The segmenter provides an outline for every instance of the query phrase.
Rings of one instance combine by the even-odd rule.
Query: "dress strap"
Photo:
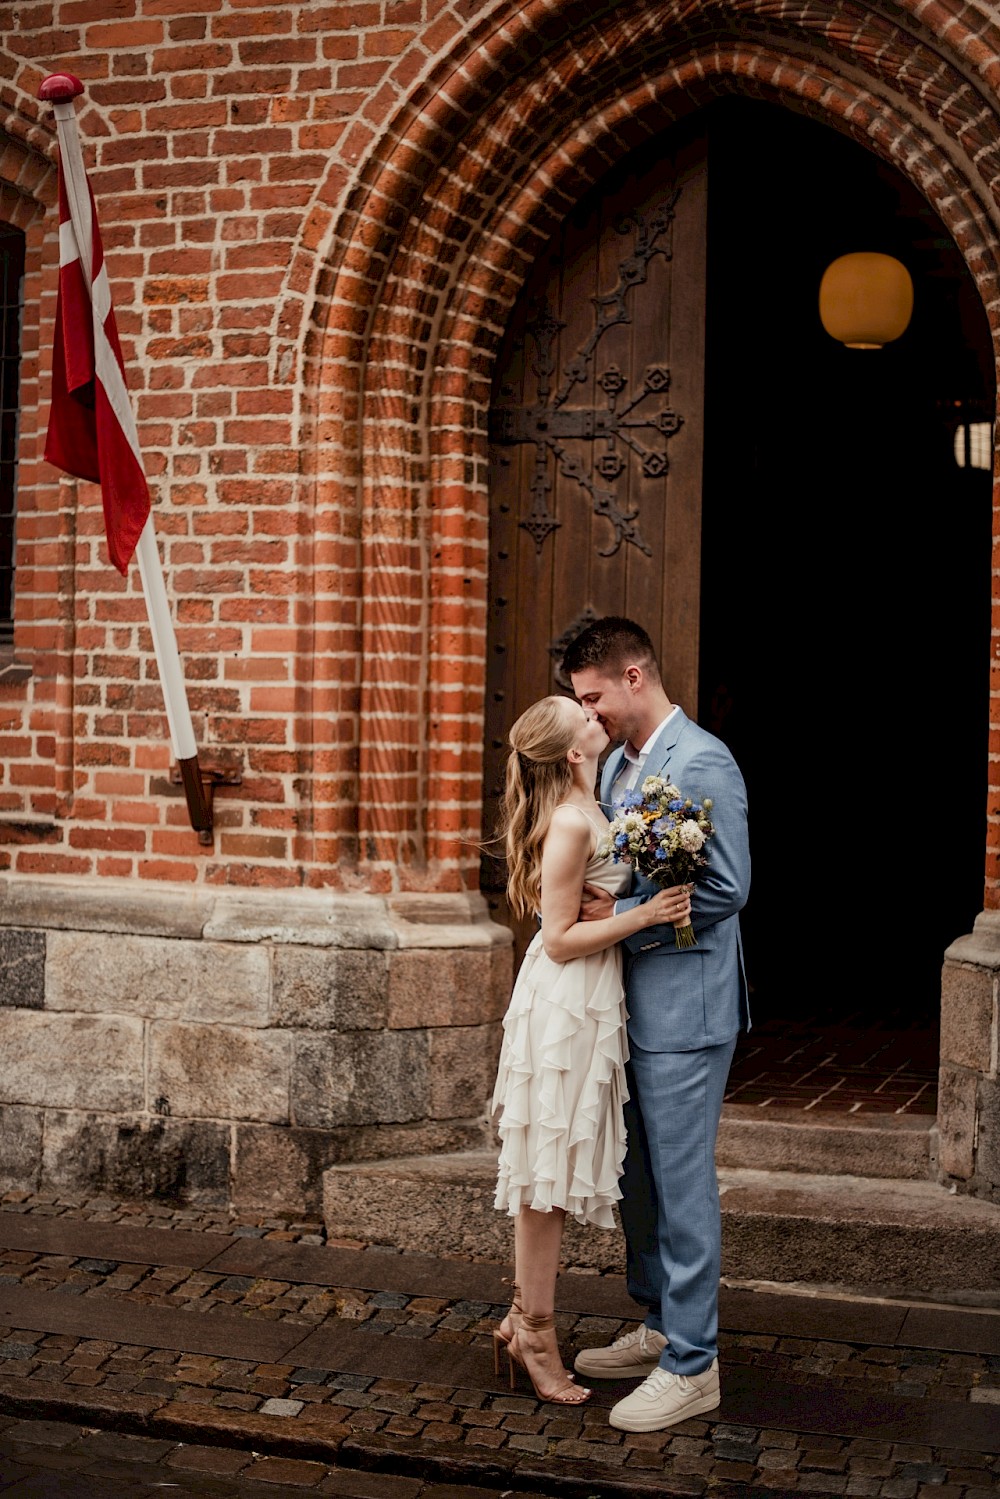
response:
[[[598,841],[603,836],[607,829],[607,825],[600,829],[592,817],[583,809],[575,804],[569,803],[558,803],[556,809],[563,807],[569,808],[577,812],[587,820],[590,826],[598,835]]]

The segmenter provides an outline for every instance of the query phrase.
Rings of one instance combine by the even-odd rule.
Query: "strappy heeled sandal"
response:
[[[562,1366],[555,1334],[555,1316],[535,1317],[522,1312],[521,1324],[507,1343],[507,1352],[509,1364],[510,1388],[515,1388],[515,1365],[520,1365],[527,1375],[537,1398],[548,1403],[572,1405],[582,1404],[590,1398],[591,1390],[576,1385],[568,1371]],[[522,1332],[536,1333],[552,1331],[552,1346],[560,1366],[559,1373],[564,1381],[553,1390],[547,1392],[539,1387],[526,1360],[533,1356],[520,1342]]]
[[[499,1326],[493,1329],[494,1369],[495,1374],[499,1377],[501,1369],[501,1350],[509,1348],[510,1338],[516,1330],[515,1326],[510,1336],[506,1335]],[[501,1284],[510,1285],[512,1290],[511,1306],[507,1316],[504,1320],[509,1320],[515,1313],[519,1319],[523,1315],[520,1303],[520,1288],[516,1282],[504,1278]]]

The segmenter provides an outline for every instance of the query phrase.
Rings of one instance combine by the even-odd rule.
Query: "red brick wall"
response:
[[[894,7],[895,24],[861,4],[535,0],[531,4],[382,0],[276,6],[177,0],[63,0],[53,32],[51,5],[23,3],[2,43],[7,147],[0,161],[3,202],[29,230],[16,652],[31,677],[0,682],[0,866],[21,874],[61,872],[212,883],[456,889],[476,882],[487,571],[485,426],[493,354],[528,264],[554,225],[616,156],[722,91],[776,100],[848,133],[907,173],[928,197],[965,253],[995,328],[1000,325],[996,253],[1000,189],[1000,35],[992,5],[911,2]],[[61,68],[77,73],[88,89],[77,110],[99,211],[202,757],[239,765],[243,784],[218,792],[214,847],[200,848],[168,774],[171,758],[137,574],[124,583],[106,561],[97,492],[62,480],[40,462],[50,344],[56,258],[52,128],[35,95],[42,76]],[[1000,907],[1000,815],[995,814],[1000,712],[994,730],[986,905]]]

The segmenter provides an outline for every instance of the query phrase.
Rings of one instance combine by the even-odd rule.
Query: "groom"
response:
[[[750,878],[746,793],[741,773],[725,744],[688,718],[665,694],[651,638],[627,618],[608,617],[591,624],[569,647],[561,663],[581,704],[622,746],[609,756],[602,774],[601,800],[607,810],[648,775],[664,776],[697,802],[711,797],[714,834],[708,846],[709,864],[690,898],[697,946],[678,950],[671,927],[652,927],[626,940],[629,1063],[628,1150],[622,1182],[621,1216],[626,1238],[628,1293],[647,1310],[643,1326],[608,1347],[581,1351],[574,1368],[589,1379],[644,1376],[643,1383],[611,1409],[610,1425],[631,1432],[657,1431],[719,1406],[720,1397],[717,1349],[718,1291],[721,1266],[721,1221],[714,1152],[723,1099],[738,1032],[750,1027],[738,913],[747,900]],[[617,902],[618,911],[649,897],[656,887],[637,874],[629,897]],[[611,899],[595,891],[581,915],[592,920],[612,913]]]

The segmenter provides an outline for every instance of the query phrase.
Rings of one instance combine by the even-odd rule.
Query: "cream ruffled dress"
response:
[[[501,1142],[495,1207],[515,1216],[523,1206],[542,1211],[561,1208],[581,1223],[609,1229],[616,1227],[611,1206],[623,1196],[619,1187],[626,1147],[622,1103],[628,1098],[623,1071],[628,1054],[620,948],[616,945],[594,954],[557,963],[545,955],[540,930],[532,939],[518,973],[503,1024],[503,1040],[492,1106]],[[618,898],[630,884],[631,867],[592,853],[584,879]],[[602,829],[579,808],[573,808],[595,828],[595,849]]]

